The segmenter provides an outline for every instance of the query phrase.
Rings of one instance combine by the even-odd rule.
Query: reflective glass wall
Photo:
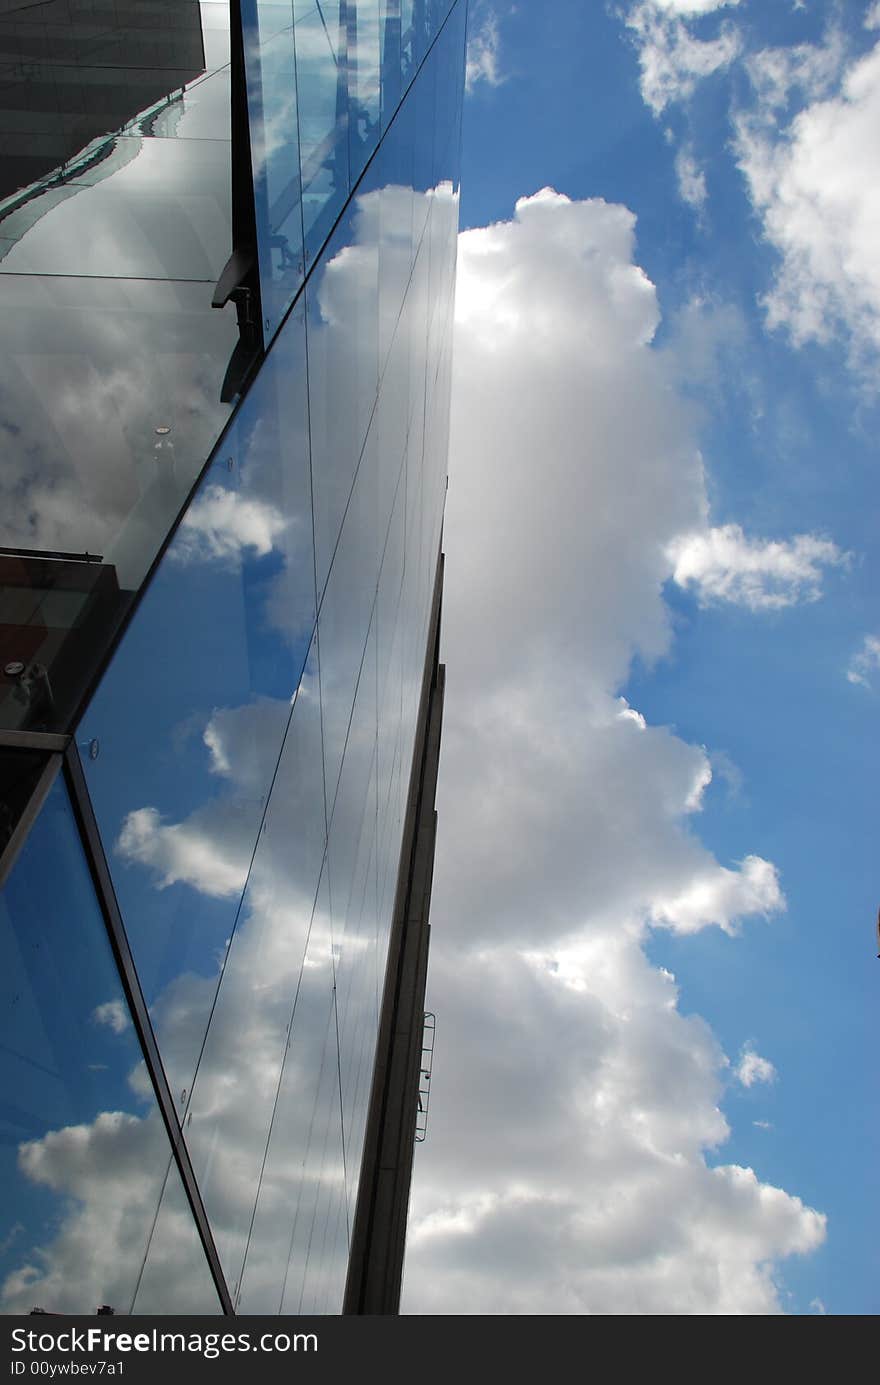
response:
[[[237,337],[234,313],[211,310],[212,290],[231,251],[229,7],[225,0],[124,0],[87,4],[66,3],[20,9],[0,22],[0,42],[55,54],[56,62],[18,66],[27,75],[0,93],[0,125],[25,125],[20,138],[33,151],[45,126],[45,159],[54,148],[48,129],[92,135],[33,180],[9,190],[0,206],[0,410],[5,441],[0,483],[0,545],[97,556],[115,567],[121,590],[139,586],[230,413],[220,399],[223,374]],[[20,168],[11,132],[0,146],[5,186],[37,171],[29,162]]]
[[[64,732],[232,411],[223,384],[239,335],[234,307],[212,308],[215,285],[233,249],[229,0],[52,0],[44,5],[20,8],[0,21],[0,43],[19,55],[0,93],[0,184],[9,191],[0,203],[0,649],[0,728]],[[22,143],[40,158],[18,159]]]
[[[76,742],[124,928],[184,1145],[231,1302],[240,1313],[336,1313],[341,1309],[376,1043],[445,494],[466,4],[380,0],[330,4],[249,0],[243,28],[267,353],[218,442],[111,663],[76,730]],[[162,1124],[146,1109],[150,1086],[137,1053],[126,1060],[127,1014],[109,995],[84,997],[69,1060],[90,1071],[100,1034],[118,1042],[117,1078],[90,1079],[91,1105],[71,1078],[67,1105],[46,1106],[29,1138],[58,1149],[50,1184],[12,1136],[8,1220],[21,1193],[45,1202],[10,1248],[0,1303],[19,1312],[26,1298],[55,1311],[89,1311],[69,1273],[69,1244],[85,1245],[101,1217],[102,1189],[80,1177],[63,1144],[103,1139],[107,1166],[117,1167],[121,1199],[130,1176],[152,1218],[149,1232],[106,1238],[107,1286],[92,1289],[120,1311],[199,1311],[178,1293],[178,1273],[217,1298],[203,1263],[201,1279],[177,1243],[200,1244]],[[219,77],[220,68],[183,94],[192,103],[160,139],[204,140],[197,91]],[[9,915],[27,916],[18,892]]]
[[[180,1294],[177,1312],[217,1313],[218,1300],[144,1065],[63,779],[59,774],[0,896],[0,984],[2,991],[0,1061],[3,1092],[0,1197],[3,1221],[0,1262],[4,1312],[21,1314],[37,1306],[53,1312],[91,1312],[105,1303],[121,1313],[162,1311],[166,1302],[162,1279],[172,1272]]]

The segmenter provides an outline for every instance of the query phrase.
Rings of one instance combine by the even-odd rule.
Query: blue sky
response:
[[[870,1057],[876,1050],[876,824],[878,655],[876,450],[880,280],[876,266],[880,5],[669,0],[601,6],[566,0],[555,6],[472,3],[464,130],[457,361],[447,534],[449,706],[441,807],[458,818],[438,846],[432,989],[438,1022],[431,1133],[418,1164],[408,1285],[410,1311],[451,1311],[465,1288],[473,1312],[876,1312],[877,1258],[872,1189],[878,1130]],[[662,1073],[627,1049],[627,1072],[655,1085],[628,1153],[644,1160],[644,1183],[600,1157],[604,1126],[587,1107],[639,1110],[607,1076],[633,1021],[623,980],[639,962],[631,1003],[674,974],[677,1056]],[[722,1169],[754,1171],[753,1237],[736,1242],[714,1201]],[[560,1078],[596,1016],[568,1012],[572,994],[600,1008],[606,1045],[575,1094]],[[607,747],[614,697],[629,729],[643,719],[642,749],[631,765]],[[680,1209],[674,1229],[649,1212],[660,1166],[687,1170],[665,1198]],[[504,1154],[477,1135],[468,1166],[443,1127],[463,1128],[482,1112]],[[478,647],[485,621],[518,643],[518,663]],[[488,918],[500,879],[494,853],[507,854],[510,898],[495,928]],[[538,953],[569,993],[533,997]],[[548,745],[566,740],[572,767],[581,753],[591,773],[548,768]],[[473,1077],[474,1033],[491,1052],[494,1088]],[[446,989],[467,958],[476,982],[471,1004]],[[464,778],[480,751],[491,762],[482,799]],[[631,1209],[640,1245],[628,1241],[623,1210],[597,1219],[596,1205]],[[583,1144],[582,1163],[555,1152],[555,1139]],[[531,548],[528,583],[510,570],[523,546]],[[693,1065],[714,1078],[691,1106]],[[546,1133],[526,1155],[523,1116]],[[688,753],[695,780],[683,790],[676,776]],[[490,563],[506,564],[507,592],[491,577]],[[633,213],[629,229],[596,200]],[[727,1133],[711,1131],[710,1108],[722,1111]],[[565,198],[521,203],[548,187]],[[662,1017],[644,1000],[646,1033]],[[591,830],[603,856],[590,874]],[[638,944],[624,965],[621,937]],[[444,1036],[444,1004],[457,1030]],[[606,277],[586,282],[597,259]]]

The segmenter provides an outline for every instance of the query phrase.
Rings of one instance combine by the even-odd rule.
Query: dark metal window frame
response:
[[[164,1071],[158,1046],[127,938],[96,819],[94,813],[76,743],[71,739],[63,758],[65,778],[80,836],[134,1026],[191,1210],[224,1314],[233,1317],[235,1312],[187,1147],[173,1095]]]
[[[197,1229],[224,1315],[234,1316],[234,1310],[171,1090],[167,1080],[145,998],[142,992],[112,882],[109,867],[88,790],[77,746],[72,737],[49,733],[0,731],[0,746],[11,749],[47,751],[47,762],[3,855],[0,885],[7,879],[59,773],[63,774],[79,835],[135,1031]]]
[[[30,794],[27,804],[0,855],[0,889],[5,885],[20,852],[58,774],[62,763],[62,756],[56,752],[50,752],[43,768]],[[25,747],[29,749],[42,749],[45,747]]]

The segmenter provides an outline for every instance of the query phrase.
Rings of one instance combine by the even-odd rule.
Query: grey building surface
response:
[[[0,1029],[0,1306],[4,1312],[233,1314],[394,1313],[398,1302],[420,1083],[443,672],[438,664],[466,0],[49,0],[0,12]]]

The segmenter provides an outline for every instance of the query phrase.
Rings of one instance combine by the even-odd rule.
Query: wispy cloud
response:
[[[783,327],[796,345],[842,339],[849,344],[852,364],[875,389],[877,355],[880,350],[880,266],[876,253],[876,228],[880,211],[880,191],[876,176],[880,143],[880,43],[840,72],[843,49],[839,37],[833,33],[823,45],[782,53],[772,49],[753,58],[748,66],[758,98],[754,108],[740,113],[736,120],[736,153],[754,209],[761,220],[765,237],[780,255],[773,283],[764,300],[769,327]],[[786,100],[793,85],[799,86],[807,101],[780,134],[776,107]]]
[[[861,648],[853,657],[847,670],[846,677],[850,683],[860,685],[867,688],[872,686],[871,678],[880,668],[880,637],[868,634],[864,637]]]
[[[465,85],[469,93],[482,81],[491,87],[497,87],[507,80],[500,67],[500,43],[498,18],[494,10],[488,9],[481,12],[475,11],[473,24],[467,43]]]
[[[744,1087],[749,1088],[757,1084],[768,1084],[776,1081],[777,1073],[772,1062],[758,1054],[753,1045],[747,1043],[742,1049],[739,1062],[735,1070],[736,1077]]]
[[[793,93],[799,94],[803,102],[813,102],[828,95],[839,77],[846,51],[844,36],[839,30],[832,28],[821,43],[761,49],[745,58],[745,68],[757,100],[757,112],[762,117],[771,118],[788,103]]]
[[[96,1024],[110,1028],[114,1034],[121,1034],[128,1028],[130,1021],[122,1001],[117,998],[96,1006],[92,1013],[92,1019]]]
[[[676,155],[675,168],[679,193],[683,201],[699,212],[704,208],[707,198],[707,190],[705,174],[699,167],[690,148],[682,147]]]
[[[641,71],[640,86],[643,99],[656,116],[670,104],[687,100],[702,80],[727,67],[741,52],[741,37],[736,27],[726,22],[721,24],[716,38],[698,39],[687,25],[688,18],[724,7],[724,0],[643,0],[631,9],[626,21],[635,38]]]
[[[655,289],[634,258],[635,218],[626,208],[595,199],[578,203],[547,189],[518,203],[512,219],[460,235],[444,618],[446,651],[458,681],[444,725],[431,987],[445,999],[443,1052],[432,1099],[438,1119],[422,1151],[410,1223],[407,1311],[488,1313],[773,1312],[781,1305],[768,1262],[822,1242],[825,1219],[751,1171],[705,1160],[729,1135],[720,1104],[728,1063],[708,1024],[680,1010],[674,976],[651,964],[644,945],[650,929],[737,931],[747,917],[771,916],[786,906],[775,865],[755,853],[730,866],[714,858],[692,829],[712,772],[707,752],[652,722],[621,696],[635,649],[654,658],[669,648],[673,629],[662,596],[671,538],[700,528],[706,505],[705,476],[673,361],[651,344],[660,317]],[[707,1266],[695,1290],[694,1263]],[[511,550],[529,559],[510,565]]]

